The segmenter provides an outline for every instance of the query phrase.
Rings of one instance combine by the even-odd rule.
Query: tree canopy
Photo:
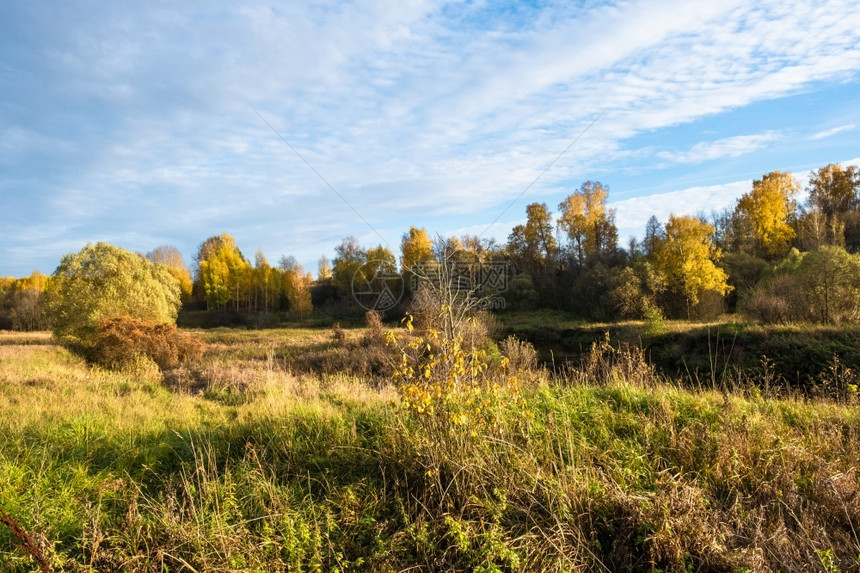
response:
[[[47,290],[46,313],[55,336],[70,346],[87,351],[94,343],[98,324],[103,320],[118,318],[132,318],[158,323],[174,323],[180,306],[180,284],[165,265],[157,265],[142,256],[100,241],[94,245],[89,244],[79,252],[65,255],[53,275]]]

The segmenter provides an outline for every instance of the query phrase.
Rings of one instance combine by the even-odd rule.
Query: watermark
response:
[[[409,289],[414,293],[447,290],[473,299],[473,308],[487,310],[501,310],[506,308],[506,299],[500,295],[508,290],[509,266],[508,261],[471,261],[460,259],[441,263],[437,261],[422,261],[407,273]],[[403,298],[406,293],[406,283],[402,275],[398,273],[390,260],[370,260],[357,268],[352,277],[351,289],[354,300],[365,309],[374,311],[383,312],[395,307]],[[412,300],[413,309],[427,304],[427,298],[418,296]]]
[[[473,261],[453,260],[443,264],[436,261],[427,261],[420,263],[410,275],[410,288],[414,291],[419,290],[423,283],[430,283],[431,287],[438,288],[443,285],[450,285],[451,289],[459,292],[488,293],[500,294],[508,290],[509,265],[507,261]]]
[[[404,280],[390,261],[382,260],[372,260],[364,263],[354,273],[351,283],[351,289],[354,300],[365,309],[372,311],[384,312],[396,306],[403,297],[405,290]]]

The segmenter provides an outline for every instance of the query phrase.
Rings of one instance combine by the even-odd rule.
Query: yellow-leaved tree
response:
[[[703,294],[709,290],[723,296],[732,289],[727,283],[728,275],[716,265],[723,253],[711,242],[715,231],[713,226],[695,217],[670,215],[663,236],[656,240],[651,258],[654,267],[663,277],[668,290],[681,297],[685,304],[688,316],[692,307],[699,303]]]
[[[759,253],[772,257],[783,257],[791,247],[791,240],[796,236],[790,222],[796,208],[794,198],[801,187],[791,174],[786,172],[774,171],[753,182],[753,189],[740,198],[735,209],[735,216],[744,228],[748,229]]]
[[[614,222],[615,212],[607,207],[608,189],[598,182],[587,181],[583,183],[579,191],[568,196],[559,206],[560,213],[557,224],[568,236],[575,261],[580,266],[613,252],[617,245],[617,229]]]
[[[414,270],[415,265],[427,261],[433,260],[433,242],[428,235],[426,229],[411,226],[408,233],[403,235],[401,243],[401,255],[400,259],[402,272],[406,272]]]
[[[552,231],[552,217],[545,203],[533,203],[526,206],[527,220],[525,225],[518,225],[513,228],[508,240],[508,250],[520,271],[535,275],[540,271],[551,270],[558,250],[555,238]]]
[[[196,258],[198,265],[198,287],[209,308],[222,308],[231,302],[236,310],[243,304],[247,302],[251,273],[251,267],[237,246],[233,237],[226,233],[222,235],[211,237],[202,244]]]

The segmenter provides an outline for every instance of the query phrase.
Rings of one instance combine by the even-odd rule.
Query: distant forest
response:
[[[797,202],[801,187],[790,173],[775,171],[765,175],[728,210],[695,216],[670,216],[666,222],[650,217],[641,240],[620,244],[613,210],[608,207],[609,187],[588,180],[559,204],[555,215],[545,203],[528,204],[525,223],[514,228],[504,244],[472,236],[431,238],[425,229],[412,227],[402,236],[399,259],[387,246],[365,247],[349,236],[336,247],[334,259],[320,258],[315,279],[291,257],[283,256],[274,267],[259,250],[252,261],[244,256],[229,233],[211,237],[201,243],[190,270],[175,247],[162,246],[142,256],[166,268],[178,284],[185,313],[201,315],[200,325],[239,324],[266,326],[289,320],[304,320],[315,313],[333,316],[354,314],[360,307],[352,296],[355,277],[403,276],[405,289],[399,305],[389,311],[392,319],[408,310],[410,275],[427,263],[496,264],[507,273],[502,287],[483,287],[478,296],[491,295],[504,302],[504,310],[560,309],[589,320],[652,319],[712,319],[727,313],[741,313],[746,320],[774,323],[809,322],[837,324],[860,322],[860,169],[832,164],[811,172],[806,202]],[[36,272],[25,278],[0,278],[0,329],[36,330],[48,327],[41,307],[51,291],[51,278]]]

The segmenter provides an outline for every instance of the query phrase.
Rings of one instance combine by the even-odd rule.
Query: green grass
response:
[[[854,531],[860,524],[860,415],[855,408],[829,402],[774,399],[758,393],[692,392],[645,376],[635,385],[619,374],[636,371],[635,355],[596,356],[597,368],[528,386],[524,393],[531,419],[512,406],[498,411],[499,425],[478,436],[452,428],[444,440],[398,406],[394,388],[347,374],[292,374],[291,362],[307,351],[335,352],[329,331],[289,329],[266,331],[205,331],[213,350],[200,368],[207,385],[195,392],[166,389],[158,371],[143,363],[123,374],[92,368],[57,346],[0,344],[0,506],[36,538],[57,571],[293,571],[370,570],[586,571],[617,570],[705,571],[822,570],[827,563],[849,571],[860,566],[860,543]],[[0,529],[0,570],[31,571],[35,564],[5,529]]]

